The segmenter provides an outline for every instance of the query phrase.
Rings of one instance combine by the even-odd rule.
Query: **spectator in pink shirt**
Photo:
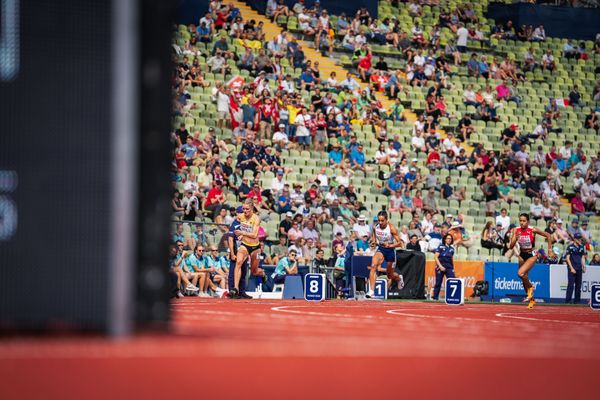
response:
[[[511,89],[507,84],[507,80],[503,80],[500,84],[496,86],[497,100],[511,101],[515,102],[519,106],[521,102],[521,98],[519,96],[515,96]]]

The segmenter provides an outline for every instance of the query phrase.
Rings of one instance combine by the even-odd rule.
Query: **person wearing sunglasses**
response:
[[[297,251],[291,250],[286,257],[280,259],[276,267],[274,273],[270,276],[276,284],[283,284],[287,275],[298,275],[297,258]]]

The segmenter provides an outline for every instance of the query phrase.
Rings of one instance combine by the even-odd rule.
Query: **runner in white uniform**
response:
[[[388,222],[388,215],[386,211],[380,211],[378,214],[378,222],[372,232],[371,242],[377,244],[378,248],[372,259],[372,263],[370,267],[369,282],[369,290],[367,294],[367,298],[373,297],[376,280],[378,271],[381,267],[383,262],[386,261],[386,270],[388,278],[395,282],[400,282],[401,278],[398,274],[394,272],[394,268],[396,260],[395,253],[397,247],[401,247],[403,243],[400,238],[397,228]]]

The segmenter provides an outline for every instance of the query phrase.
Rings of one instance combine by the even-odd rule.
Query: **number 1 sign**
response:
[[[450,278],[446,279],[446,283],[445,298],[446,304],[451,305],[459,305],[464,304],[464,280],[461,278]]]
[[[387,279],[377,279],[376,282],[374,290],[374,298],[377,299],[381,300],[385,300],[387,299],[388,291],[388,283]]]

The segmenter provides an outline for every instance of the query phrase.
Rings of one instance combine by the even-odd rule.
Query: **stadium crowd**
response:
[[[596,221],[596,204],[600,191],[600,152],[584,146],[586,135],[563,130],[566,107],[591,107],[592,112],[579,126],[599,131],[600,110],[582,100],[581,89],[592,93],[593,103],[600,101],[600,82],[593,88],[572,87],[564,99],[548,98],[534,130],[525,130],[511,119],[509,102],[522,109],[528,107],[522,88],[535,71],[550,73],[565,59],[587,59],[600,52],[600,34],[593,48],[567,41],[560,55],[531,46],[521,59],[493,51],[499,40],[539,43],[547,40],[543,27],[513,27],[511,22],[484,27],[469,2],[440,10],[438,23],[426,34],[418,22],[426,6],[438,6],[438,1],[408,1],[407,8],[414,22],[412,30],[403,30],[395,17],[378,20],[361,8],[352,16],[331,16],[315,2],[311,8],[300,0],[290,8],[274,0],[267,0],[267,16],[277,22],[295,17],[298,26],[293,33],[284,28],[270,40],[266,40],[263,23],[246,19],[234,5],[214,0],[198,24],[187,27],[189,40],[173,46],[176,65],[173,75],[174,115],[184,120],[203,109],[192,94],[196,88],[209,90],[217,123],[202,131],[183,121],[173,132],[173,213],[178,222],[173,236],[172,263],[184,288],[201,295],[226,289],[228,265],[226,234],[240,203],[251,198],[260,217],[278,229],[264,232],[262,263],[277,266],[272,279],[277,284],[281,275],[298,273],[297,265],[328,266],[339,280],[344,277],[343,263],[348,254],[374,252],[369,242],[373,209],[364,202],[376,202],[379,209],[387,209],[394,220],[407,222],[398,227],[407,249],[434,252],[447,232],[453,236],[455,247],[480,247],[510,258],[518,254],[507,250],[508,234],[515,224],[514,206],[523,211],[522,201],[527,198],[532,219],[545,222],[556,242],[567,245],[578,231],[589,250],[596,245],[588,226]],[[307,59],[300,36],[331,57],[350,52],[348,71],[344,76],[321,76],[318,60]],[[288,158],[291,153],[328,161],[314,175],[289,180],[299,172]],[[462,210],[474,200],[480,203],[488,219],[480,232],[469,232]],[[390,126],[408,123],[407,97],[416,88],[423,106],[411,127],[399,133],[390,133]],[[450,104],[446,93],[456,90],[455,78],[460,75],[475,78],[462,91],[462,104]],[[479,121],[502,127],[495,132],[502,150],[481,139]],[[398,67],[383,55],[373,58],[374,46],[389,48]],[[374,191],[358,193],[355,182],[367,177]],[[368,128],[369,141],[360,142],[355,127]],[[476,183],[475,190],[457,183],[463,176]],[[564,223],[560,217],[563,208],[570,207],[571,220]],[[442,45],[442,31],[451,31],[451,39]],[[384,107],[384,98],[394,100],[390,107]],[[184,234],[184,223],[194,227]],[[371,143],[377,143],[376,151],[370,152]]]

